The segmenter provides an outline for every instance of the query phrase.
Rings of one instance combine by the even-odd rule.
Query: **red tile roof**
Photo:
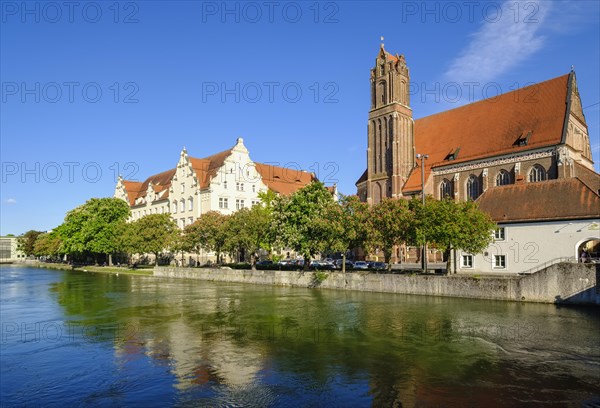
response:
[[[315,174],[291,168],[286,168],[259,163],[255,163],[257,171],[260,173],[263,183],[271,190],[282,195],[288,195],[293,193],[311,182],[316,180]]]
[[[206,188],[210,185],[210,180],[215,176],[218,170],[222,167],[225,160],[231,153],[231,149],[229,149],[205,158],[195,158],[189,157],[192,167],[195,171],[201,188]]]
[[[489,214],[493,220],[500,223],[507,222],[543,221],[600,218],[600,195],[591,189],[578,178],[566,178],[533,183],[515,184],[491,188],[482,194],[478,199],[479,209]]]
[[[434,167],[453,164],[559,144],[561,141],[567,105],[569,74],[497,96],[419,119],[414,121],[415,148],[416,152],[430,155],[425,167],[426,180]],[[413,170],[403,188],[404,192],[421,191],[420,169]],[[524,136],[531,132],[526,145],[522,146],[515,145],[516,140],[522,135]],[[460,149],[454,161],[446,160],[447,156]]]
[[[280,194],[285,195],[291,194],[316,179],[313,174],[295,169],[279,167],[260,163],[255,163],[257,171],[260,173],[264,184],[270,189]],[[135,205],[135,200],[141,197],[145,197],[149,184],[152,183],[153,189],[156,193],[165,192],[160,195],[160,199],[168,198],[173,176],[175,175],[176,169],[173,169],[151,176],[143,182],[138,182],[123,180],[123,184],[127,193],[128,199],[131,205]],[[204,158],[188,157],[191,165],[196,174],[201,189],[208,187],[212,178],[216,175],[218,170],[223,166],[225,160],[231,153],[232,148]]]

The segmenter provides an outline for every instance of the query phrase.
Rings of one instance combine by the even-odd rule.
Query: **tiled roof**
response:
[[[575,163],[575,173],[576,177],[580,179],[584,183],[591,189],[599,194],[600,194],[600,174],[599,174],[584,166],[578,163]]]
[[[296,169],[286,168],[259,163],[255,163],[257,171],[260,173],[263,183],[271,190],[282,195],[288,195],[293,193],[316,179],[314,174],[299,170]]]
[[[477,201],[479,205],[479,209],[489,214],[495,222],[521,222],[600,218],[600,195],[591,189],[578,178],[566,178],[533,183],[515,184],[491,188],[482,194]]]
[[[291,194],[316,179],[313,174],[294,169],[280,167],[259,163],[255,163],[257,171],[260,173],[263,181],[268,188],[280,194],[285,195]],[[167,171],[151,176],[143,182],[138,182],[123,180],[123,184],[127,193],[128,198],[130,205],[134,205],[137,198],[145,197],[148,186],[152,183],[153,192],[160,193],[160,199],[168,198],[173,176],[175,175],[176,169],[172,169]],[[187,156],[195,173],[201,188],[207,188],[211,180],[223,165],[225,160],[231,153],[233,149],[229,149],[205,158],[196,158]]]
[[[416,152],[429,155],[425,168],[425,177],[428,178],[432,167],[453,164],[559,144],[561,141],[567,105],[569,74],[484,100],[415,120],[414,124],[415,146]],[[421,191],[420,171],[413,170],[403,188],[404,192]],[[526,137],[530,133],[526,145],[520,146],[514,143],[521,137]],[[450,161],[446,160],[449,155],[458,151],[454,160]]]
[[[359,179],[357,180],[355,184],[357,185],[368,180],[368,170],[365,170]]]
[[[189,157],[192,167],[196,173],[201,188],[206,188],[210,185],[210,180],[215,176],[218,170],[222,167],[225,160],[231,153],[232,148],[205,158],[195,158]]]
[[[135,200],[139,194],[143,189],[143,184],[142,182],[138,182],[123,180],[123,185],[126,191],[128,200],[130,205],[133,205],[135,202]]]

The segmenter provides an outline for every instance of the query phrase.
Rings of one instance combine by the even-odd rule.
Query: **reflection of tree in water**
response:
[[[65,274],[65,280],[51,288],[68,315],[90,325],[111,322],[134,322],[138,329],[131,341],[116,343],[117,354],[122,360],[135,353],[146,355],[158,364],[164,364],[175,377],[177,390],[207,399],[226,394],[234,400],[250,393],[286,395],[292,401],[305,401],[315,395],[326,401],[334,395],[357,392],[374,406],[446,405],[451,400],[456,404],[518,402],[519,398],[508,399],[493,387],[509,378],[516,383],[528,383],[536,389],[547,376],[542,372],[538,379],[528,381],[511,371],[518,362],[506,360],[505,343],[515,343],[509,337],[500,345],[493,337],[494,332],[482,330],[485,325],[508,325],[521,319],[521,307],[511,304],[369,293],[313,290],[185,281],[171,281],[146,278],[96,275]],[[566,389],[567,376],[553,384],[553,394],[560,400],[562,388]],[[465,322],[473,321],[482,332],[472,335],[465,331]],[[531,367],[522,370],[531,376]],[[579,388],[590,389],[588,385],[581,383]]]

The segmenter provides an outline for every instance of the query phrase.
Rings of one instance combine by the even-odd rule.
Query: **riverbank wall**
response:
[[[519,276],[496,277],[453,275],[442,276],[430,275],[379,274],[362,272],[343,273],[339,272],[287,271],[274,271],[168,267],[155,267],[154,276],[160,277],[193,279],[209,281],[331,289],[421,295],[500,300],[509,301],[572,304],[600,305],[600,264],[587,264],[559,263],[531,275]]]

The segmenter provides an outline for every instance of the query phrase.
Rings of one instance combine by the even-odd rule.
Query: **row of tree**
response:
[[[21,239],[21,248],[27,255],[52,256],[66,254],[74,257],[105,256],[109,263],[113,254],[154,254],[156,261],[163,252],[197,252],[201,249],[217,253],[217,262],[221,262],[223,253],[243,253],[248,255],[254,268],[260,250],[270,253],[275,249],[288,248],[303,256],[307,268],[312,257],[325,252],[339,252],[344,254],[351,249],[361,247],[369,255],[382,251],[389,266],[393,247],[403,244],[421,246],[426,243],[444,252],[458,249],[474,253],[480,252],[490,243],[494,224],[487,215],[478,210],[475,203],[428,199],[424,206],[420,200],[386,199],[371,207],[351,195],[335,202],[330,192],[320,183],[314,182],[288,196],[279,196],[271,192],[261,194],[261,205],[242,209],[230,215],[213,212],[204,213],[198,220],[181,231],[169,214],[151,214],[128,223],[130,212],[128,203],[114,198],[93,199],[67,213],[64,222],[50,233],[28,232]]]

